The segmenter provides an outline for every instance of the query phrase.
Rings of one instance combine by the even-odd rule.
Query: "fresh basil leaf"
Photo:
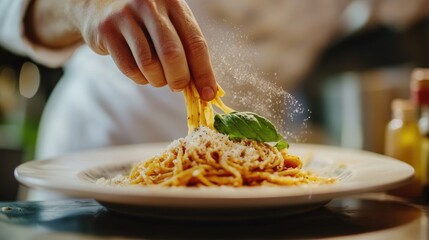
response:
[[[289,144],[285,141],[283,140],[281,140],[274,146],[280,150],[286,149],[289,148]]]
[[[229,116],[216,114],[215,117],[214,128],[219,132],[223,134],[227,135],[232,139],[242,139],[243,135],[238,131],[238,128],[232,121]]]
[[[264,142],[268,142],[270,141],[274,142],[279,141],[283,139],[282,135],[278,133],[277,129],[275,127],[270,121],[263,117],[256,114],[252,113],[261,127],[262,128],[260,132],[264,140]]]
[[[260,142],[278,142],[278,149],[283,149],[288,146],[281,135],[270,121],[263,117],[254,113],[250,112],[234,112],[227,114],[217,114],[215,117],[214,128],[219,132],[228,135],[232,139],[251,139]]]
[[[242,120],[244,119],[240,117],[235,117],[234,115],[230,115],[229,117],[234,125],[241,134],[241,138],[244,138],[253,139],[260,142],[263,142],[263,138],[257,133],[259,131],[255,131],[249,123],[249,121]]]

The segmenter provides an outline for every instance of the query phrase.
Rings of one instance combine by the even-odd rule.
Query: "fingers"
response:
[[[123,39],[119,33],[114,35],[117,37],[112,37],[106,38],[105,43],[107,50],[122,73],[130,78],[137,83],[142,84],[147,84],[148,80],[143,75],[140,70],[135,60],[134,59],[133,55],[124,38]]]
[[[134,19],[130,19],[122,22],[120,30],[122,33],[130,49],[139,69],[141,72],[152,86],[159,87],[163,86],[167,84],[164,74],[162,66],[154,49],[149,37],[145,34],[144,30],[144,26],[140,26]]]
[[[145,5],[140,8],[141,12],[139,13],[152,40],[156,52],[162,65],[165,78],[170,88],[175,91],[181,90],[189,84],[190,78],[190,74],[185,52],[181,41],[173,25],[168,18],[163,8],[157,6],[155,1],[144,1]]]
[[[154,86],[159,87],[168,84],[173,91],[181,90],[188,85],[192,76],[193,80],[202,99],[208,101],[215,97],[217,90],[217,86],[209,55],[209,51],[205,40],[191,11],[183,0],[158,1],[150,0],[136,0],[128,2],[117,2],[118,11],[113,11],[97,30],[101,30],[100,39],[104,39],[104,43],[98,44],[101,53],[108,52],[123,73],[138,83],[149,83]],[[98,42],[96,37],[94,42]]]
[[[211,100],[215,97],[217,90],[217,86],[213,70],[210,59],[208,46],[204,37],[191,11],[184,1],[171,1],[171,4],[175,4],[168,13],[173,24],[176,29],[185,50],[188,63],[193,79],[202,99],[207,101]]]

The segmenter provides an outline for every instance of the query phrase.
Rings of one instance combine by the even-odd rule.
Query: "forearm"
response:
[[[82,41],[81,35],[77,25],[76,17],[76,10],[71,8],[72,4],[77,4],[83,5],[87,1],[82,1],[62,0],[58,1],[54,0],[33,0],[27,10],[25,18],[25,31],[28,38],[37,43],[50,48],[62,48],[76,43]],[[76,5],[72,6],[76,9]]]

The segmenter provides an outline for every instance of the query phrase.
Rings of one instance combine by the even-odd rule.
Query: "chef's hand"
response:
[[[26,23],[27,31],[32,39],[51,48],[60,48],[83,40],[91,49],[100,54],[110,54],[118,67],[124,74],[139,84],[149,84],[156,87],[167,85],[174,91],[179,91],[189,84],[191,76],[203,100],[210,100],[214,98],[217,88],[206,41],[190,9],[184,0],[73,0],[63,1],[41,0],[34,0],[27,12]]]

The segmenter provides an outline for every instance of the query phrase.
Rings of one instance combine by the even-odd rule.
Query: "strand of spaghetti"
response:
[[[240,175],[243,175],[244,172],[245,174],[247,169],[243,166],[238,163],[231,161],[227,161],[228,165],[233,168],[240,172]]]
[[[288,169],[277,173],[276,175],[281,176],[291,176],[295,175],[299,173],[299,169]]]
[[[133,167],[131,172],[130,173],[130,177],[133,178],[138,176],[138,172],[137,171],[139,164],[135,164],[137,165],[133,165],[135,166]]]
[[[152,174],[153,170],[158,166],[155,166],[152,164],[144,166],[141,170],[140,168],[139,171],[142,171],[143,170],[147,173]]]
[[[222,167],[226,170],[228,171],[235,176],[234,181],[234,186],[241,186],[243,184],[243,180],[241,175],[239,171],[236,169],[228,165],[228,163],[226,159],[225,158],[221,158],[220,162],[219,162]]]
[[[272,175],[265,175],[266,179],[270,181],[271,182],[286,185],[296,185],[303,182],[308,182],[307,179],[303,178],[299,178],[288,176],[277,177]]]
[[[191,132],[197,127],[196,124],[197,124],[195,120],[195,109],[194,111],[195,105],[195,99],[193,95],[192,89],[189,89],[189,93],[188,91],[190,101],[189,105],[190,111],[189,110],[188,115],[190,118],[189,132]]]
[[[204,114],[206,119],[207,125],[209,128],[214,129],[214,113],[213,109],[212,104],[211,102],[208,102],[206,107],[205,112]]]
[[[194,128],[195,128],[199,127],[202,123],[201,122],[200,115],[201,111],[201,100],[199,94],[193,81],[191,81],[190,85],[192,92],[192,99],[194,104],[193,108],[194,122]]]
[[[199,127],[201,125],[199,121],[199,115],[200,101],[201,101],[198,95],[194,95],[199,93],[197,91],[196,94],[193,90],[193,102],[194,104],[193,108],[194,124],[194,129]]]
[[[165,178],[172,177],[174,174],[174,172],[167,172],[169,173],[164,173],[159,175],[155,177],[154,182],[156,181],[158,183],[165,179]]]
[[[201,101],[197,101],[199,102],[199,110],[198,114],[199,120],[199,125],[203,126],[207,126],[207,122],[204,114],[204,109],[206,104],[205,103],[207,102],[199,100]]]
[[[280,171],[286,167],[284,167],[285,165],[285,160],[286,162],[284,155],[281,153],[285,150],[281,151],[280,150],[279,157],[280,161],[278,166],[277,167],[279,170]]]
[[[140,171],[140,172],[141,177],[142,175],[143,181],[146,185],[150,185],[154,183],[153,182],[148,175],[144,174],[144,171],[143,173],[141,169]]]
[[[216,158],[215,160],[211,154],[212,154],[212,153],[208,151],[206,151],[205,156],[205,158],[207,162],[208,163],[212,166],[217,169],[220,168],[221,168],[221,166],[216,160]]]
[[[192,178],[192,173],[197,170],[200,169],[210,168],[210,166],[208,165],[199,165],[201,166],[196,166],[189,169],[185,170],[182,172],[167,180],[160,184],[166,186],[167,186],[171,184],[176,181],[179,182],[181,178],[188,179]],[[175,184],[178,185],[180,184]]]
[[[173,160],[174,162],[174,158],[175,159],[173,155],[163,155],[162,157],[164,161],[163,161],[160,163],[159,164],[160,168],[158,169],[158,173],[164,173],[169,172],[174,168],[170,166]],[[159,162],[159,159],[158,160]]]
[[[218,91],[217,95],[220,97],[223,97],[225,94],[225,92],[219,84],[217,84]]]
[[[200,181],[202,183],[206,186],[213,186],[214,184],[212,183],[205,177],[204,176],[202,173],[202,171],[204,171],[204,168],[201,172],[200,170],[197,175],[196,173],[196,176]]]
[[[206,116],[206,113],[208,109],[208,105],[209,103],[205,101],[201,101],[200,104],[200,119],[201,125],[206,126],[208,126],[209,120]]]
[[[176,175],[181,172],[183,171],[183,157],[184,153],[183,152],[183,148],[181,147],[179,147],[177,156],[173,162],[175,163],[174,168],[174,174]]]
[[[173,172],[169,172],[169,173],[160,174],[153,177],[152,178],[153,184],[160,184],[158,183],[165,181],[163,180],[169,177],[172,177],[173,176]]]
[[[195,109],[194,111],[195,105],[195,99],[191,88],[189,92],[190,100],[190,110],[191,126],[191,131],[193,131],[196,126],[195,115]]]
[[[191,111],[191,101],[189,91],[189,86],[188,86],[186,87],[185,87],[183,92],[184,94],[185,103],[187,115],[188,135],[189,134],[190,134],[192,129],[191,128],[191,115],[190,117]]]
[[[199,156],[198,152],[190,150],[191,151],[187,151],[185,157],[191,161],[189,162],[195,162],[203,164],[207,161],[204,161],[204,159],[201,159]]]
[[[219,97],[217,97],[213,100],[213,104],[214,104],[218,107],[224,112],[226,113],[230,113],[234,111],[234,110],[226,106],[223,102]]]
[[[194,98],[196,98],[200,99],[200,97],[197,89],[196,88],[196,87],[193,81],[191,81],[190,84],[189,84],[192,90],[192,91]]]
[[[228,176],[224,177],[218,176],[207,176],[206,178],[213,183],[217,184],[218,185],[233,185],[234,177]]]
[[[198,127],[199,125],[197,113],[198,113],[198,104],[200,100],[199,99],[195,94],[194,89],[193,91],[192,86],[191,84],[191,88],[192,104],[192,111],[193,127],[194,129]]]

